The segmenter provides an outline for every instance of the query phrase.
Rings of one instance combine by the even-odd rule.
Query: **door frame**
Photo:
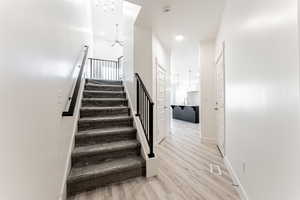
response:
[[[226,81],[225,60],[225,41],[223,41],[222,44],[220,51],[217,53],[216,62],[215,60],[216,68],[216,74],[217,72],[217,66],[220,61],[221,57],[223,60],[223,86],[224,98],[224,131],[223,129],[224,136],[224,153],[219,146],[218,133],[217,134],[217,147],[220,152],[223,158],[224,157],[226,156],[226,149],[227,145],[226,141],[227,137],[226,130]],[[218,85],[217,80],[217,76],[216,78],[216,91],[217,91]],[[216,104],[217,102],[217,92],[216,93]],[[217,125],[217,132],[218,130],[218,123]]]
[[[157,103],[158,95],[158,81],[159,83],[158,76],[158,70],[161,69],[165,74],[165,106],[167,106],[167,90],[166,86],[167,82],[167,70],[161,65],[159,63],[157,58],[155,58],[156,77],[156,101]],[[168,127],[165,127],[165,132],[166,130],[165,136],[161,138],[158,136],[160,136],[159,131],[158,114],[158,109],[156,105],[156,120],[158,135],[157,134],[157,139],[156,143],[159,144],[168,136],[167,129],[168,131]],[[167,112],[169,111],[165,111],[165,117],[166,123],[168,119]],[[168,123],[165,125],[167,126],[170,124]]]

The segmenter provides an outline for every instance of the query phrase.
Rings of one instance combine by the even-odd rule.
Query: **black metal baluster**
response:
[[[141,79],[137,73],[136,75],[136,79],[137,79],[136,83],[137,100],[137,112],[136,116],[139,116],[140,121],[142,125],[144,132],[146,138],[149,146],[149,155],[148,153],[149,158],[155,157],[154,152],[154,148],[153,127],[153,114],[154,104]]]
[[[111,78],[112,72],[111,68],[112,66],[112,62],[110,60],[109,65],[109,80],[112,80],[112,76]]]
[[[141,105],[140,108],[141,115],[142,119],[141,117],[142,121],[143,124],[143,117],[144,119],[143,110],[143,91],[140,87],[140,92],[141,90],[140,95],[140,99],[141,97],[140,102]]]
[[[109,78],[109,66],[110,62],[107,62],[107,80],[111,80]]]
[[[94,60],[93,67],[93,79],[96,79],[96,75],[97,65],[97,60]]]
[[[145,108],[146,108],[145,104],[146,100],[145,102],[146,98],[146,94],[144,92],[143,98],[143,102],[144,116],[144,125],[146,125],[146,113],[145,110],[146,112]]]
[[[99,61],[97,60],[94,62],[96,63],[95,70],[95,79],[98,79],[98,75]]]
[[[106,69],[106,77],[107,81],[109,77],[108,74],[109,74],[108,67],[109,66],[105,65]]]
[[[119,74],[120,62],[118,60],[117,71],[117,80],[121,80],[120,79],[119,76],[120,78]]]
[[[106,66],[104,65],[102,65],[103,71],[104,69],[104,73],[103,76],[104,74],[103,79],[106,79]]]
[[[99,75],[99,78],[100,80],[103,79],[102,75],[103,65],[104,61],[100,60],[99,61],[99,73],[98,71]]]
[[[112,78],[113,73],[112,69],[113,63],[114,62],[110,62],[110,80],[113,80],[113,76]]]
[[[150,153],[147,155],[151,158],[155,157],[154,153],[153,144],[154,146],[153,141],[153,108],[154,104],[152,103],[150,103],[149,118],[149,145]]]
[[[92,74],[93,72],[92,78],[94,78],[95,68],[95,60],[93,60],[93,65]]]
[[[92,77],[92,61],[94,60],[90,59],[90,80]]]
[[[137,78],[136,83],[136,116],[139,116],[139,81]]]
[[[146,132],[148,132],[148,108],[149,102],[147,98],[146,101],[146,123],[145,128],[146,126],[145,130],[146,128]]]
[[[101,65],[101,61],[98,60],[97,63],[98,63],[97,68],[97,79],[101,79],[100,74]]]

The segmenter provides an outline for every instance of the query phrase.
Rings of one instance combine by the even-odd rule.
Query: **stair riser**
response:
[[[133,132],[122,132],[118,134],[111,135],[105,136],[96,136],[92,137],[76,138],[75,146],[77,147],[80,146],[92,145],[104,143],[115,142],[125,140],[129,140],[136,139],[136,133],[135,131]]]
[[[119,100],[114,101],[110,101],[96,100],[83,100],[82,102],[82,106],[85,107],[105,107],[122,106],[128,106],[128,102],[127,100],[123,100],[117,101]]]
[[[86,98],[126,98],[126,97],[125,93],[96,93],[88,92],[84,92],[83,97]]]
[[[129,115],[129,108],[121,108],[119,109],[114,109],[100,110],[94,109],[96,110],[81,110],[80,113],[80,117],[98,117],[115,116],[122,116]]]
[[[78,131],[82,131],[95,129],[115,127],[124,127],[131,126],[133,125],[132,120],[133,119],[125,119],[127,120],[122,120],[98,121],[82,121],[78,123]]]
[[[147,170],[143,167],[139,168],[133,169],[127,171],[119,172],[120,173],[111,174],[99,177],[95,177],[88,180],[82,181],[76,183],[72,183],[67,185],[67,192],[68,196],[72,196],[81,192],[88,191],[104,186],[114,183],[120,182],[128,179],[135,178],[141,176],[145,176],[146,171]]]
[[[124,90],[123,87],[116,87],[102,86],[98,85],[100,86],[96,86],[86,85],[85,88],[85,90],[101,91],[122,91]]]
[[[122,85],[122,81],[113,81],[99,80],[91,80],[89,79],[85,82],[89,83],[98,84],[113,85],[120,85],[121,86]]]
[[[94,155],[84,155],[80,156],[72,157],[72,167],[81,167],[94,164],[97,164],[101,162],[105,162],[107,160],[122,158],[130,156],[140,155],[140,147],[136,146],[138,147],[130,149],[125,149],[113,152],[102,153]]]

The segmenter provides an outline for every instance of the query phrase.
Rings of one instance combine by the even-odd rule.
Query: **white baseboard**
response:
[[[233,184],[236,185],[236,188],[239,194],[241,199],[244,200],[249,200],[249,198],[243,186],[240,181],[231,164],[228,158],[225,155],[224,160],[224,162],[230,174],[233,181]]]
[[[135,116],[135,110],[133,107],[132,101],[130,96],[128,95],[130,94],[127,88],[125,83],[123,81],[123,85],[126,93],[127,94],[128,104],[131,109],[130,110],[131,114],[133,117],[133,124],[134,126],[137,130],[137,139],[141,144],[141,156],[145,159],[146,163],[146,176],[147,178],[155,176],[157,176],[158,172],[158,157],[157,153],[154,148],[155,157],[153,158],[149,158],[148,155],[149,150],[148,143],[146,139],[142,125],[139,119],[139,117]]]
[[[207,144],[213,144],[217,145],[217,140],[214,138],[205,137],[201,137],[201,142]]]
[[[156,154],[154,158],[150,158],[146,160],[146,177],[148,178],[153,177],[158,175],[159,163],[157,155]]]
[[[67,158],[65,168],[63,179],[63,181],[61,185],[61,188],[58,200],[66,200],[67,198],[66,182],[67,182],[68,175],[71,169],[71,155],[75,145],[75,135],[77,131],[77,123],[79,119],[79,113],[83,96],[83,92],[85,83],[85,76],[82,80],[76,105],[74,113],[74,120],[72,134],[70,144],[68,150]],[[70,118],[66,118],[65,121],[69,121],[73,119]]]

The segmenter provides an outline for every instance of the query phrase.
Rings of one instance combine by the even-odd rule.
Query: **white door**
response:
[[[166,134],[167,119],[166,114],[167,116],[167,108],[168,108],[166,104],[166,72],[158,63],[157,66],[157,121],[158,135],[157,139],[158,144],[160,142],[166,137],[167,133]]]
[[[217,58],[216,67],[216,90],[217,88],[216,95],[216,105],[215,110],[216,110],[217,130],[217,138],[218,146],[224,157],[225,155],[225,69],[224,48],[225,46],[223,45],[222,49]]]

